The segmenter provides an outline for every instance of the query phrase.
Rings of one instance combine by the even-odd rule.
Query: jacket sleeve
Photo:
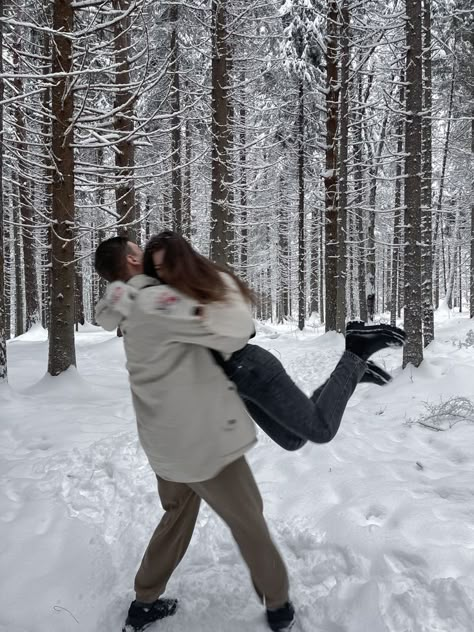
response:
[[[222,305],[219,310],[219,317],[208,318],[205,313],[204,317],[196,316],[188,299],[183,297],[177,292],[166,286],[160,286],[147,289],[140,299],[142,309],[149,314],[154,314],[163,328],[166,338],[171,342],[179,342],[198,345],[214,349],[223,353],[232,353],[245,346],[254,330],[253,322],[250,311],[244,301],[230,301]],[[183,298],[190,307],[185,314],[179,307],[179,303]],[[226,322],[223,326],[223,318]],[[199,304],[195,303],[194,308]]]
[[[102,298],[97,304],[95,310],[95,319],[98,324],[102,327],[108,331],[112,331],[118,327],[122,318],[121,314],[113,309],[111,307],[108,300],[106,298]]]
[[[97,304],[95,316],[96,322],[106,330],[111,331],[117,328],[123,320],[129,315],[137,295],[137,290],[122,282],[118,281],[108,285],[105,295]]]

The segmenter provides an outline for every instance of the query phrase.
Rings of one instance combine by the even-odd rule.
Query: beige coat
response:
[[[153,278],[138,274],[127,283],[116,282],[110,285],[105,297],[97,304],[96,315],[97,322],[106,329],[122,328],[129,375],[140,440],[152,468],[162,478],[178,482],[194,482],[210,479],[226,466],[244,454],[256,441],[255,427],[233,385],[214,361],[208,348],[231,354],[246,344],[253,330],[253,324],[249,308],[232,279],[226,275],[230,290],[228,302],[205,308],[203,319],[194,315],[197,303],[165,285],[159,285]]]

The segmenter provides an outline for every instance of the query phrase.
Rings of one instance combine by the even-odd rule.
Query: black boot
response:
[[[287,632],[292,628],[295,618],[295,611],[292,604],[289,600],[284,606],[274,610],[267,609],[266,616],[267,614],[267,621],[270,628],[273,632]]]
[[[122,632],[140,632],[146,629],[151,623],[175,614],[179,602],[175,599],[160,598],[149,604],[144,604],[140,602],[133,601],[130,606],[125,624]]]
[[[362,377],[360,381],[362,383],[370,383],[382,386],[388,383],[392,380],[392,376],[379,366],[375,363],[369,360],[366,364],[367,364],[366,370]]]
[[[366,360],[373,354],[385,348],[392,347],[400,347],[405,344],[406,336],[405,332],[401,329],[387,324],[383,324],[370,326],[365,326],[361,321],[353,321],[346,324],[346,350]]]

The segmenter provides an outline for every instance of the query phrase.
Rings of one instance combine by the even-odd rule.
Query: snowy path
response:
[[[474,398],[474,348],[457,347],[474,323],[463,317],[440,321],[436,339],[421,370],[401,372],[401,352],[380,353],[387,368],[395,369],[396,379],[388,387],[360,386],[352,399],[338,436],[327,446],[307,446],[298,453],[285,453],[263,436],[249,457],[264,497],[269,523],[288,564],[301,632],[474,632],[474,424],[459,423],[448,431],[436,433],[404,422],[422,410],[422,403],[457,394]],[[137,443],[121,341],[91,326],[77,335],[79,375],[73,373],[56,379],[44,378],[47,344],[40,330],[9,343],[10,388],[0,389],[0,632],[119,632],[132,593],[133,576],[146,543],[161,514],[153,476]],[[265,632],[262,609],[253,595],[247,573],[224,526],[203,506],[191,547],[167,590],[182,601],[176,617],[150,628],[151,632]],[[300,386],[308,392],[328,375],[340,354],[344,341],[337,335],[298,334],[262,327],[257,342],[277,353]]]

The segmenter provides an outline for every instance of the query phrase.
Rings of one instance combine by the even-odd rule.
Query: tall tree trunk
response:
[[[52,158],[51,133],[51,121],[47,115],[51,110],[51,88],[46,81],[45,84],[42,99],[42,104],[44,115],[42,121],[42,133],[45,140],[45,149],[43,157],[43,165],[45,176],[44,206],[43,211],[46,217],[51,218],[52,190],[52,180],[54,167]],[[51,296],[50,291],[52,281],[51,277],[52,265],[50,244],[52,243],[51,228],[51,223],[46,230],[44,243],[46,244],[41,253],[42,279],[42,323],[44,328],[49,328],[51,308],[50,303]],[[51,71],[51,33],[46,30],[43,34],[42,52],[44,59],[48,61],[44,65],[44,74],[49,74]],[[50,7],[47,14],[50,15]]]
[[[247,223],[248,219],[247,201],[247,178],[246,157],[247,153],[246,146],[246,121],[247,117],[246,108],[245,73],[243,70],[240,75],[240,82],[242,89],[241,101],[239,111],[239,121],[240,129],[239,133],[240,149],[239,154],[240,176],[240,236],[241,240],[240,267],[241,274],[244,279],[248,279],[248,227]]]
[[[471,218],[471,229],[470,260],[470,319],[474,318],[474,180],[473,178],[472,187]],[[472,110],[471,131],[471,153],[474,161],[474,109]]]
[[[25,316],[24,293],[24,285],[23,280],[24,268],[22,265],[22,238],[21,215],[19,200],[19,185],[17,179],[18,169],[16,174],[12,173],[12,184],[13,214],[14,228],[13,232],[14,240],[14,256],[15,266],[14,270],[15,282],[15,336],[17,337],[25,333]]]
[[[320,256],[319,249],[320,245],[319,222],[319,214],[315,204],[312,211],[311,228],[311,260],[310,283],[310,313],[320,313],[321,309],[319,300],[320,296],[320,270],[319,266],[320,260]]]
[[[278,182],[278,233],[279,237],[278,254],[278,289],[277,293],[278,297],[277,323],[282,323],[285,317],[290,313],[289,298],[289,251],[288,228],[288,213],[286,205],[285,186],[283,174],[280,174]]]
[[[211,122],[212,154],[211,217],[211,258],[218,263],[226,265],[232,250],[232,244],[228,243],[229,227],[232,221],[230,199],[230,135],[230,97],[230,87],[229,64],[230,53],[226,23],[225,0],[212,0],[212,87],[211,100],[212,118]]]
[[[73,129],[74,101],[70,74],[72,70],[72,40],[70,35],[73,31],[73,8],[71,0],[55,0],[53,8],[53,25],[54,31],[52,69],[57,78],[52,90],[52,149],[55,165],[52,189],[52,277],[48,372],[55,377],[76,363],[74,340],[74,297],[75,281],[74,258],[74,174]]]
[[[326,242],[325,233],[325,209],[321,207],[320,226],[319,258],[319,315],[321,324],[325,323],[325,306],[324,302],[325,298],[325,282],[324,284],[325,276],[325,240]]]
[[[453,242],[453,248],[448,248],[449,272],[447,276],[447,284],[445,298],[445,302],[449,309],[453,309],[453,296],[455,287],[456,271],[461,262],[457,260],[457,249]],[[460,219],[460,212],[459,207],[456,207],[455,215],[454,228],[452,232],[452,239],[454,243],[455,240],[460,241],[459,227]]]
[[[172,25],[170,51],[170,68],[171,80],[170,101],[172,113],[171,124],[172,128],[171,137],[171,162],[172,166],[171,177],[173,223],[175,230],[181,233],[183,232],[182,201],[181,140],[180,86],[179,51],[178,29],[179,19],[179,4],[172,4],[170,7],[170,21]]]
[[[135,158],[134,131],[134,97],[130,86],[131,76],[129,56],[131,55],[130,17],[126,15],[114,24],[115,86],[115,97],[114,108],[116,112],[114,119],[114,128],[120,140],[116,144],[115,159],[117,184],[115,188],[116,208],[119,219],[119,234],[125,235],[132,241],[136,242],[136,223],[137,219],[134,177]],[[113,0],[113,7],[115,11],[126,12],[131,0]]]
[[[402,201],[402,156],[404,141],[404,118],[400,115],[398,120],[396,132],[397,140],[397,159],[395,171],[394,221],[393,234],[392,265],[391,313],[391,324],[395,326],[397,316],[400,317],[400,307],[402,303],[402,296],[403,290],[401,281],[402,273],[402,263],[401,259],[402,251],[401,247],[402,241],[401,237]],[[402,108],[405,101],[405,75],[403,71],[400,74],[399,101]]]
[[[4,245],[5,241],[4,228],[4,215],[3,176],[3,142],[0,142],[0,384],[7,381],[8,376],[7,363],[6,328],[5,281],[5,266]],[[0,4],[0,76],[3,72],[3,27],[4,5],[2,1]],[[4,82],[0,79],[0,139],[3,139],[3,114]]]
[[[406,27],[407,61],[406,69],[407,99],[406,107],[407,113],[405,153],[406,153],[405,168],[405,303],[404,323],[407,339],[403,355],[403,367],[410,363],[417,367],[421,364],[423,357],[421,289],[421,200],[422,110],[423,105],[422,92],[422,0],[406,0]]]
[[[432,239],[432,126],[431,122],[432,112],[432,72],[431,49],[431,0],[423,0],[424,10],[423,14],[424,44],[423,48],[424,92],[424,114],[422,123],[423,161],[422,212],[422,288],[424,347],[428,346],[434,339],[434,315],[433,304]]]
[[[451,73],[451,82],[447,116],[447,124],[442,163],[436,211],[435,225],[433,242],[435,249],[441,249],[442,268],[444,292],[446,293],[447,288],[444,237],[444,230],[442,213],[442,209],[448,156],[451,131],[451,125],[454,101],[454,97],[456,81],[456,55],[453,53],[453,61]],[[440,255],[439,252],[434,254],[435,266],[435,307],[439,307],[439,297]],[[456,45],[456,35],[455,36],[453,47],[455,53]]]
[[[84,325],[85,323],[84,307],[83,292],[84,292],[82,270],[80,262],[76,262],[75,269],[75,319],[76,331],[78,331],[79,324]]]
[[[356,109],[354,120],[354,208],[356,212],[355,231],[357,238],[356,258],[357,264],[357,279],[359,310],[359,316],[361,320],[367,321],[366,283],[365,258],[365,244],[363,208],[363,151],[362,122],[364,110],[362,103],[363,97],[362,75],[358,73],[357,80],[358,106]]]
[[[325,299],[326,313],[325,317],[326,331],[336,330],[337,282],[337,229],[338,207],[337,184],[337,166],[338,162],[336,137],[338,121],[338,100],[339,96],[338,75],[338,42],[339,8],[337,0],[331,0],[328,4],[327,21],[326,79],[326,171],[324,175],[325,189],[326,224],[325,229]]]
[[[299,86],[298,132],[297,131],[298,143],[298,328],[302,331],[305,325],[306,310],[305,283],[305,178],[304,174],[305,166],[305,150],[304,127],[304,80],[301,76],[298,80]]]
[[[185,135],[184,139],[185,143],[185,165],[183,177],[183,190],[182,213],[182,230],[183,236],[190,240],[191,236],[191,222],[192,200],[192,171],[191,167],[192,159],[192,144],[191,123],[189,119],[186,119],[185,126]]]
[[[105,194],[103,170],[104,164],[104,151],[102,146],[97,149],[97,204],[99,211],[98,225],[101,225],[102,221],[102,211],[105,207]],[[98,299],[105,295],[107,284],[106,280],[99,276],[98,287]],[[100,230],[98,232],[97,239],[98,243],[102,242],[105,238],[104,231]]]
[[[26,330],[29,330],[32,325],[39,321],[39,314],[38,291],[36,273],[34,240],[32,232],[34,226],[31,191],[29,185],[27,155],[28,151],[25,118],[19,102],[15,106],[16,142],[16,147],[18,155],[18,178],[20,219],[22,226],[23,254],[24,269],[26,320]],[[21,71],[18,51],[21,49],[21,41],[18,39],[13,50],[12,58],[17,74],[14,80],[14,84],[17,94],[22,94],[24,90],[20,76]]]
[[[373,321],[376,307],[375,303],[376,289],[376,252],[375,235],[376,213],[377,189],[377,183],[378,173],[381,162],[387,129],[389,110],[386,110],[382,125],[380,137],[376,154],[371,147],[370,142],[368,142],[367,147],[369,159],[371,166],[370,171],[369,218],[367,255],[367,272],[366,281],[367,303],[367,315],[369,321]]]
[[[336,331],[345,333],[346,310],[347,241],[347,217],[348,195],[348,156],[349,134],[349,85],[350,63],[350,48],[349,39],[350,17],[348,0],[344,0],[342,5],[341,62],[340,128],[339,187],[339,203],[337,223],[337,240],[338,246],[337,269],[337,296],[336,319]]]

